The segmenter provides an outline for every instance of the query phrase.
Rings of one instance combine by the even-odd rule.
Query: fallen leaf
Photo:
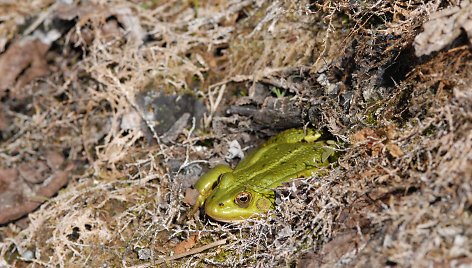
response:
[[[391,142],[390,142],[386,144],[386,148],[391,155],[396,158],[400,157],[404,155],[404,153],[399,146]]]
[[[192,234],[186,239],[177,245],[174,249],[174,254],[178,254],[186,252],[189,249],[193,248],[198,240],[198,234]]]
[[[469,1],[462,1],[461,6],[452,6],[432,14],[429,21],[425,22],[423,26],[424,31],[416,36],[414,41],[415,53],[416,56],[428,55],[433,52],[441,50],[451,43],[464,31],[468,37],[470,42],[472,42],[472,3]]]
[[[20,175],[25,181],[32,183],[40,183],[44,181],[47,177],[47,172],[48,168],[45,162],[43,161],[37,161],[34,163],[25,163],[21,164],[18,168]]]
[[[45,58],[45,54],[48,50],[50,46],[36,39],[27,38],[23,38],[12,43],[4,54],[0,55],[0,73],[2,74],[0,77],[0,98],[6,89],[13,88],[20,89],[22,86],[36,78],[47,74],[49,70],[47,62]],[[19,91],[12,90],[12,94],[16,97],[23,97]]]
[[[4,110],[2,105],[0,102],[0,131],[1,131],[5,130],[8,125],[7,116],[6,118],[5,110]],[[1,89],[0,91],[0,96],[1,94]]]
[[[367,142],[372,143],[373,140],[378,140],[379,138],[373,129],[367,128],[354,133],[350,136],[350,140],[352,144],[366,143]]]
[[[366,234],[360,235],[357,230],[351,229],[339,233],[334,236],[332,240],[322,246],[321,252],[317,253],[311,253],[301,259],[297,267],[313,268],[316,267],[332,267],[341,259],[347,255],[355,256],[364,243],[370,240],[370,235]]]
[[[58,152],[54,151],[47,151],[46,154],[46,162],[49,167],[53,170],[57,170],[63,164],[64,160],[64,158],[62,154]]]
[[[382,150],[383,145],[381,143],[377,143],[380,139],[379,135],[377,134],[375,130],[368,128],[366,128],[355,133],[350,136],[350,139],[353,144],[361,144],[371,151],[372,156],[376,156],[379,155]]]
[[[18,171],[15,169],[0,169],[0,194],[1,194],[7,190],[10,184],[16,180],[17,180],[18,175]]]
[[[183,200],[183,202],[187,204],[192,206],[195,205],[196,201],[197,198],[199,194],[198,190],[190,188],[187,188],[185,191],[185,196]]]
[[[48,176],[50,179],[38,184],[34,184],[30,188],[27,183],[18,176],[18,171],[14,169],[5,170],[0,168],[0,184],[3,190],[4,191],[0,191],[0,224],[4,224],[22,217],[34,210],[48,198],[52,197],[60,188],[67,184],[71,170],[76,168],[75,164],[69,163],[65,169],[56,171]]]

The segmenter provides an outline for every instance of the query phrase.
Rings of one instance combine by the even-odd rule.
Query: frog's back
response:
[[[270,188],[272,189],[279,186],[284,182],[294,178],[311,175],[311,171],[315,171],[320,167],[328,165],[327,159],[323,159],[323,154],[326,150],[326,143],[321,141],[313,143],[278,143],[270,144],[258,150],[258,160],[251,163],[246,162],[242,165],[238,165],[233,173],[238,180],[237,184],[256,189],[260,187],[264,189]]]

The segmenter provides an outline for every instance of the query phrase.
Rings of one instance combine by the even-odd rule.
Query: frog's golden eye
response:
[[[248,192],[239,192],[241,193],[237,194],[234,201],[239,207],[243,208],[247,208],[249,205],[252,199],[252,195]]]

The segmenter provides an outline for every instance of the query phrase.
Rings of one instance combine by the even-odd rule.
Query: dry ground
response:
[[[243,266],[268,266],[453,267],[472,264],[472,4],[468,1],[202,1],[0,0],[0,267],[58,267]],[[277,189],[277,209],[267,218],[229,225],[216,222],[201,214],[186,218],[192,202],[191,187],[203,171],[222,161],[234,166],[245,153],[282,129],[307,125],[322,129],[329,137],[338,141],[341,157],[329,172],[302,179]]]

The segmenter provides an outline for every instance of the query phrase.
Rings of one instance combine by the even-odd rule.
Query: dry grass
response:
[[[440,51],[419,58],[414,56],[415,38],[432,13],[453,7],[453,1],[426,3],[419,1],[170,1],[73,1],[63,4],[37,0],[26,5],[21,1],[11,1],[0,9],[0,49],[5,55],[24,34],[39,36],[59,30],[41,57],[47,60],[47,74],[40,74],[33,59],[24,60],[25,68],[2,78],[0,120],[0,168],[9,169],[42,159],[44,150],[59,150],[74,167],[67,186],[29,215],[29,224],[16,220],[0,227],[0,266],[138,266],[222,266],[334,266],[451,266],[472,263],[471,221],[472,195],[472,57],[467,32],[463,32]],[[271,125],[255,119],[264,108],[270,114],[295,112],[292,121],[308,123],[330,132],[339,142],[343,155],[327,174],[298,180],[278,190],[277,209],[267,218],[229,225],[215,222],[201,215],[189,220],[184,218],[189,206],[183,202],[185,190],[196,181],[207,161],[212,165],[227,156],[229,142],[235,140],[247,147],[283,126],[270,116]],[[136,98],[141,93],[156,99],[156,92],[175,94],[187,93],[204,102],[209,112],[201,122],[176,127],[176,138],[166,144],[157,129],[151,105],[143,106]],[[171,256],[188,249],[194,250],[179,260]],[[274,96],[275,88],[286,93],[288,97]],[[456,14],[446,18],[449,25]],[[60,28],[55,20],[69,26]]]

